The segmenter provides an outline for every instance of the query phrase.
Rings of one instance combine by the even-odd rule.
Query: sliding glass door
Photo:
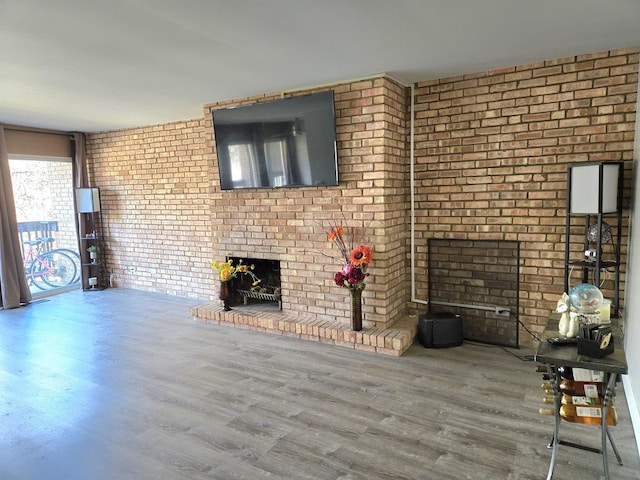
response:
[[[80,259],[78,251],[74,213],[72,175],[72,162],[70,158],[48,158],[10,155],[9,161],[20,237],[27,281],[34,298],[80,287]]]

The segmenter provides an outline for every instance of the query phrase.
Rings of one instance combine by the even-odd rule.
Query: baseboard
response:
[[[639,454],[640,454],[640,405],[636,401],[632,387],[629,381],[628,375],[622,375],[622,380],[624,387],[625,395],[630,413],[631,420],[634,433]]]

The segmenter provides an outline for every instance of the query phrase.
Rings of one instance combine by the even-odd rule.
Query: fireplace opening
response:
[[[256,267],[250,271],[261,281],[258,285],[253,285],[254,280],[251,275],[239,275],[232,282],[232,292],[230,302],[231,306],[237,307],[242,306],[250,307],[255,306],[262,309],[271,308],[282,309],[281,290],[280,263],[278,260],[232,257],[227,257],[233,261],[233,265],[237,266],[241,263],[245,265]]]

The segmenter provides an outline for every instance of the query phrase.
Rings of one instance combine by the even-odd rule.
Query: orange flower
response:
[[[344,234],[344,230],[342,226],[338,226],[337,228],[331,230],[328,235],[328,238],[330,241],[334,241],[340,237]]]
[[[361,245],[353,250],[350,255],[350,260],[353,265],[360,266],[366,266],[372,261],[373,257],[373,253],[371,249],[365,246]]]

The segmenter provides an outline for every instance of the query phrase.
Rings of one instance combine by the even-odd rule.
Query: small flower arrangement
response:
[[[252,286],[257,286],[261,281],[253,272],[255,265],[247,265],[242,263],[241,259],[236,267],[233,264],[233,260],[230,258],[227,262],[222,262],[215,260],[211,262],[211,267],[216,270],[219,278],[221,282],[227,282],[239,276],[237,275],[249,275],[253,280]]]
[[[373,259],[373,252],[371,248],[363,245],[355,246],[352,235],[348,246],[345,240],[345,229],[341,226],[337,226],[328,231],[328,239],[335,244],[342,256],[345,262],[344,268],[335,274],[334,279],[336,285],[352,290],[361,290],[365,288],[365,279],[369,275],[366,271],[367,267]]]

